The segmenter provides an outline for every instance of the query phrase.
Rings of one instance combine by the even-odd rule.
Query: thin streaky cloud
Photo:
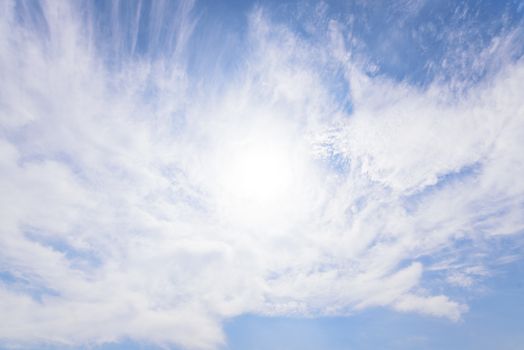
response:
[[[422,1],[339,6],[331,3],[252,4],[244,9],[193,1],[32,2],[3,1],[0,12],[0,311],[0,345],[33,348],[45,344],[68,347],[99,345],[124,339],[186,349],[217,349],[228,345],[223,328],[226,321],[245,314],[300,317],[352,316],[375,307],[463,323],[475,288],[498,271],[522,259],[518,250],[496,248],[505,239],[519,246],[524,230],[524,102],[524,79],[522,9],[500,10],[501,19],[487,16],[484,8],[438,6]],[[391,36],[369,30],[382,21],[391,27]],[[432,21],[426,18],[428,10],[437,13]]]

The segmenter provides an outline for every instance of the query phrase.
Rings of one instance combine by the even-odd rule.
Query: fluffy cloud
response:
[[[168,3],[128,9],[115,2],[106,42],[94,26],[105,21],[95,16],[99,9],[58,3],[4,2],[0,17],[0,71],[4,81],[0,89],[0,268],[0,315],[0,337],[7,345],[103,343],[124,337],[194,349],[214,348],[224,342],[221,321],[247,312],[270,315],[343,315],[378,306],[458,320],[468,306],[424,288],[424,271],[445,270],[450,284],[471,285],[471,280],[454,278],[472,269],[455,248],[461,241],[482,242],[521,232],[524,227],[523,211],[524,185],[518,174],[523,174],[524,107],[522,101],[523,61],[510,62],[458,96],[452,85],[439,81],[423,89],[366,73],[365,63],[350,50],[343,26],[334,20],[318,23],[318,40],[306,40],[284,25],[272,22],[262,9],[254,9],[248,19],[248,49],[227,81],[205,79],[190,69],[191,35],[196,26],[190,2],[181,2],[172,10]],[[148,16],[160,22],[142,26],[139,16]],[[439,261],[442,251],[453,255],[454,263]],[[334,94],[341,82],[349,87],[346,95]],[[167,13],[173,10],[178,20],[171,28]],[[456,271],[459,261],[465,272]],[[499,50],[508,50],[509,40]]]

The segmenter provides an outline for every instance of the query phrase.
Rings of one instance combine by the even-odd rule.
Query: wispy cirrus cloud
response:
[[[341,18],[331,17],[326,5],[318,5],[306,23],[306,34],[272,17],[270,9],[254,7],[246,17],[246,33],[241,37],[246,49],[232,66],[198,66],[190,57],[206,54],[206,45],[199,46],[199,8],[192,2],[115,2],[102,4],[4,2],[0,23],[0,70],[4,81],[0,88],[1,282],[1,309],[0,337],[6,344],[30,346],[36,343],[72,345],[110,342],[124,337],[197,349],[216,348],[225,341],[221,326],[223,320],[247,313],[274,315],[348,315],[373,306],[458,320],[468,308],[466,298],[446,296],[447,286],[471,286],[488,273],[490,256],[504,258],[506,253],[490,249],[489,243],[503,236],[520,237],[523,228],[524,162],[520,150],[524,139],[523,64],[515,55],[523,32],[507,29],[477,50],[461,51],[486,69],[481,80],[442,64],[442,77],[422,86],[380,73],[379,64],[366,56],[358,41],[358,32]],[[416,16],[422,5],[409,2],[404,16]],[[453,47],[450,58],[460,53]]]

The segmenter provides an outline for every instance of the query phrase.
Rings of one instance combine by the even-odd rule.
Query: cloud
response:
[[[443,317],[447,317],[455,321],[459,320],[463,312],[467,311],[467,306],[458,304],[456,302],[450,301],[446,296],[435,296],[427,298],[410,295],[404,296],[393,305],[394,309],[404,312],[417,312],[429,315]]]
[[[223,320],[247,313],[270,315],[348,315],[373,306],[460,320],[468,305],[425,287],[429,272],[441,269],[450,276],[447,283],[468,286],[470,276],[484,276],[484,261],[468,261],[458,246],[469,243],[477,254],[482,243],[523,232],[523,167],[524,113],[521,96],[524,67],[522,60],[503,62],[481,81],[458,93],[451,81],[439,80],[422,88],[369,72],[370,63],[352,51],[344,24],[332,18],[317,21],[308,40],[286,24],[275,22],[264,8],[253,8],[248,17],[247,48],[225,80],[215,81],[214,66],[207,75],[191,66],[192,54],[206,55],[193,34],[200,24],[194,2],[181,2],[173,8],[166,2],[128,4],[115,2],[112,9],[53,2],[4,2],[0,22],[0,72],[4,80],[0,90],[0,228],[0,314],[11,316],[0,321],[0,338],[8,345],[60,344],[73,346],[113,341],[126,337],[163,345],[175,344],[188,349],[215,349],[226,341],[221,327]],[[504,39],[505,45],[492,45],[484,57],[502,56],[518,39]],[[463,276],[446,260],[450,254],[462,266]],[[410,11],[420,11],[414,2],[405,2]]]

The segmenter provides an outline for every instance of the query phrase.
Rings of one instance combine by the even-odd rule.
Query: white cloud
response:
[[[468,307],[449,300],[449,298],[445,296],[422,297],[411,295],[405,295],[393,304],[394,309],[404,312],[416,312],[433,316],[443,317],[447,317],[458,322],[463,312],[467,311]]]
[[[83,32],[80,13],[63,3],[44,3],[43,11],[48,33],[26,27],[14,18],[14,3],[5,2],[0,21],[0,73],[4,78],[0,91],[0,191],[0,266],[13,277],[14,282],[1,282],[0,314],[11,316],[0,321],[0,338],[8,344],[58,343],[62,344],[99,343],[124,337],[197,349],[215,348],[224,341],[221,321],[248,312],[273,315],[321,315],[346,314],[377,306],[459,320],[468,307],[443,295],[416,294],[424,283],[424,258],[443,249],[453,249],[456,239],[484,240],[498,234],[514,234],[522,230],[523,167],[524,111],[521,97],[524,63],[512,63],[458,100],[444,84],[436,84],[423,91],[407,85],[365,75],[345,47],[341,26],[331,20],[327,34],[333,42],[329,45],[306,42],[285,26],[271,23],[259,8],[249,18],[251,51],[229,81],[216,84],[192,81],[185,63],[184,51],[196,23],[191,16],[191,2],[183,2],[177,13],[181,23],[166,40],[155,26],[152,43],[167,40],[174,55],[147,60],[138,56],[117,66],[105,66],[104,50],[90,40],[97,35]],[[330,74],[318,68],[333,65],[345,72],[355,112],[349,117],[332,91]],[[116,26],[113,40],[117,51],[126,28]],[[460,173],[473,166],[474,175],[461,177]],[[344,164],[334,165],[334,156],[339,156]],[[153,10],[162,14],[165,4]]]

